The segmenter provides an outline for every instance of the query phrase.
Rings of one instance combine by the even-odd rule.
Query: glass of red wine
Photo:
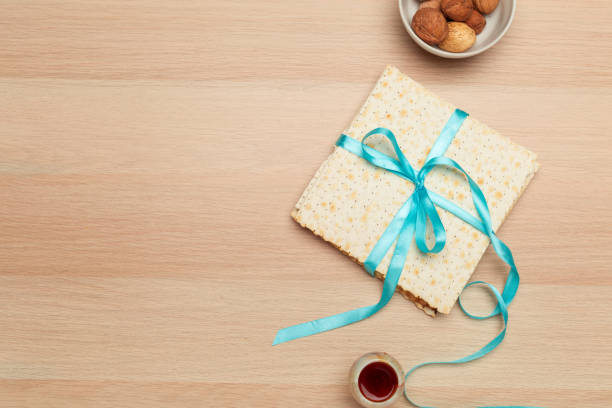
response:
[[[390,406],[397,401],[403,391],[404,383],[404,375],[402,367],[395,358],[388,354],[383,352],[373,352],[361,356],[352,366],[349,375],[349,380],[352,396],[362,407],[369,408],[380,408]]]

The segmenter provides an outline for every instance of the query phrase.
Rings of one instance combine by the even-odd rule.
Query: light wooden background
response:
[[[347,369],[360,354],[374,350],[390,351],[407,367],[422,361],[458,358],[484,345],[500,328],[500,321],[472,322],[457,309],[448,316],[432,320],[399,295],[379,315],[347,328],[274,347],[271,343],[278,328],[375,302],[382,286],[354,263],[294,223],[288,213],[342,129],[347,125],[387,63],[391,64],[539,155],[542,168],[499,233],[517,258],[523,284],[510,312],[509,338],[490,357],[466,366],[425,368],[411,377],[414,398],[424,404],[448,407],[500,404],[527,404],[554,407],[600,407],[612,405],[612,212],[612,137],[612,5],[606,0],[520,2],[513,27],[501,42],[485,54],[462,62],[445,60],[425,54],[410,40],[400,21],[396,1],[356,0],[163,1],[3,0],[0,5],[0,407],[353,407],[346,385]],[[506,272],[493,253],[487,253],[474,276],[501,285]],[[484,309],[489,300],[477,290],[465,299],[476,309]]]

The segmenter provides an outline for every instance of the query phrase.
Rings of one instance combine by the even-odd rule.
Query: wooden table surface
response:
[[[612,214],[612,139],[612,6],[605,0],[519,2],[515,21],[505,38],[488,52],[468,60],[450,61],[431,56],[416,46],[405,32],[394,0],[239,1],[235,0],[31,1],[3,0],[0,11],[0,407],[356,407],[347,390],[346,375],[351,362],[366,351],[383,350],[395,355],[406,368],[423,361],[458,358],[479,348],[502,327],[498,319],[480,322],[466,318],[456,307],[450,315],[432,320],[399,295],[380,313],[365,322],[272,348],[276,329],[377,301],[382,286],[352,261],[293,222],[288,215],[309,180],[329,152],[339,132],[349,123],[387,63],[393,64],[425,86],[538,154],[542,167],[499,233],[513,250],[522,278],[522,287],[510,310],[509,337],[488,358],[464,366],[424,368],[409,382],[415,401],[443,407],[506,404],[576,407],[612,407]],[[489,250],[473,275],[501,286],[507,271]],[[465,300],[482,311],[491,301],[478,289]]]

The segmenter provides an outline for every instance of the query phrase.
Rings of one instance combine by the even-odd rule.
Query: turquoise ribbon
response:
[[[500,333],[481,349],[470,355],[453,361],[438,361],[419,364],[407,372],[405,379],[420,367],[436,364],[461,364],[483,357],[498,346],[505,336],[508,318],[507,307],[515,297],[519,284],[519,275],[510,250],[494,233],[487,203],[482,191],[457,162],[443,156],[468,114],[458,109],[453,113],[440,134],[426,159],[424,166],[416,173],[402,152],[393,133],[387,128],[377,128],[367,133],[361,143],[343,134],[335,144],[375,165],[414,183],[415,188],[412,194],[397,212],[370,253],[364,264],[366,270],[373,276],[376,269],[395,242],[396,245],[384,281],[381,297],[376,304],[296,325],[279,330],[274,341],[274,345],[341,327],[367,318],[382,309],[389,301],[393,295],[402,272],[412,240],[415,239],[418,249],[424,253],[438,253],[444,248],[446,241],[446,233],[437,211],[436,206],[448,211],[488,236],[496,253],[511,268],[501,295],[493,285],[480,281],[470,282],[464,289],[479,284],[485,285],[493,294],[497,301],[495,308],[489,314],[482,316],[472,314],[465,309],[459,296],[459,306],[466,315],[474,319],[485,319],[499,315],[503,317],[504,326]],[[425,180],[430,171],[439,166],[452,168],[464,175],[470,187],[472,199],[478,218],[460,207],[425,187]],[[397,158],[390,157],[366,145],[366,140],[373,135],[382,135],[388,139],[393,147]],[[426,237],[427,221],[431,223],[435,243],[428,248]],[[417,404],[410,399],[404,388],[404,395],[409,402],[420,408],[428,408]],[[504,406],[508,408],[527,408],[515,406]]]

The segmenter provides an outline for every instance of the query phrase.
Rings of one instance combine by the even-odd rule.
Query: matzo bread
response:
[[[359,262],[363,263],[395,213],[409,197],[414,188],[412,183],[377,167],[340,147],[335,147],[333,152],[321,166],[305,190],[292,213],[293,219]],[[416,171],[421,168],[431,147],[456,107],[442,100],[393,67],[388,66],[352,123],[343,133],[359,141],[369,131],[378,127],[386,127],[394,133],[403,152]],[[446,247],[438,254],[422,254],[413,241],[397,289],[428,313],[449,313],[490,242],[487,237],[455,216],[439,208],[439,213],[447,233]],[[457,161],[479,185],[485,194],[490,209],[493,227],[497,230],[537,170],[536,155],[468,116],[445,155]],[[426,187],[453,201],[476,216],[468,185],[463,176],[457,172],[446,168],[436,168],[427,176]],[[387,140],[377,135],[368,139],[369,145],[391,156],[395,156]],[[376,276],[384,279],[392,253],[391,249],[376,270]]]

